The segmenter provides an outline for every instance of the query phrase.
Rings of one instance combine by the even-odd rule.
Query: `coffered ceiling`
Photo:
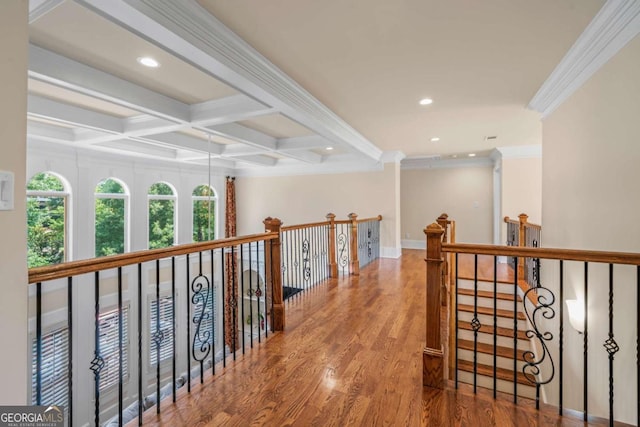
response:
[[[386,0],[327,1],[299,0],[108,0],[30,0],[29,139],[200,165],[211,156],[214,165],[248,173],[267,169],[330,170],[340,164],[342,169],[379,167],[384,152],[400,151],[412,158],[431,156],[463,156],[470,152],[486,153],[498,146],[540,144],[540,114],[526,108],[530,100],[601,7],[603,0],[494,0],[483,2],[468,0],[405,0],[393,3]],[[142,67],[136,59],[150,55],[161,64],[158,68]],[[434,98],[432,106],[417,105],[422,97]]]

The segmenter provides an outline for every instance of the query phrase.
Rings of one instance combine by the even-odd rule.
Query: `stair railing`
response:
[[[513,387],[512,397],[515,404],[519,402],[518,385],[525,383],[535,389],[536,408],[540,407],[543,387],[547,405],[556,406],[561,416],[568,410],[582,412],[585,422],[593,416],[607,418],[612,426],[618,412],[625,412],[623,422],[640,424],[640,412],[636,409],[630,420],[627,408],[640,408],[640,359],[636,350],[640,335],[640,254],[632,253],[451,243],[442,242],[445,231],[438,220],[425,228],[427,244],[426,259],[426,343],[423,352],[423,385],[438,388],[445,387],[447,352],[455,351],[454,384],[458,388],[458,332],[461,327],[473,333],[473,385],[476,392],[478,372],[478,333],[492,335],[493,373],[493,393],[497,395],[497,380],[496,357],[505,357],[497,354],[497,335],[513,339],[513,368],[508,376]],[[499,326],[496,319],[497,307],[498,258],[505,257],[544,259],[550,271],[537,287],[532,287],[524,292],[518,287],[519,269],[512,269],[510,279],[513,290],[513,326],[509,328]],[[448,308],[441,306],[444,254],[452,254],[457,259],[462,253],[473,257],[473,304],[471,321],[462,321],[458,314],[459,274],[454,271],[453,284],[454,328],[447,327],[448,323],[441,321]],[[478,257],[487,257],[492,267],[493,305],[487,314],[478,311],[478,294]],[[637,324],[633,340],[615,322],[614,297],[618,293],[628,304],[629,295],[638,296],[634,301],[633,320],[622,324]],[[634,366],[625,366],[625,376],[635,378],[635,396],[627,392],[619,394],[628,400],[615,402],[614,368],[616,356],[623,360],[635,360]],[[583,312],[583,318],[576,318],[568,310],[576,304]],[[608,368],[594,370],[590,363],[599,363],[608,359]],[[608,388],[599,387],[598,377],[608,375]],[[532,346],[518,348],[518,339],[528,340]],[[451,334],[455,344],[448,349],[443,345]],[[524,312],[525,326],[519,326],[519,311]],[[597,344],[588,342],[592,335],[604,340]],[[583,365],[565,369],[568,362],[579,363]],[[578,303],[571,302],[574,294],[580,295]],[[572,381],[570,389],[564,385],[569,377]],[[604,298],[594,298],[593,294],[608,295]],[[598,309],[604,314],[589,315]],[[632,273],[627,266],[635,266]],[[626,380],[619,387],[627,386]],[[590,379],[595,385],[590,387]]]
[[[517,221],[505,216],[504,221],[507,225],[507,246],[530,247],[541,247],[541,225],[528,222],[528,215],[522,212],[518,217]],[[511,264],[519,269],[519,276],[527,283],[529,287],[534,287],[539,285],[540,274],[539,269],[539,260],[532,258],[512,258],[509,259]]]

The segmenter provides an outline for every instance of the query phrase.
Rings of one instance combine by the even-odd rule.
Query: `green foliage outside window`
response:
[[[30,180],[27,186],[28,191],[46,192],[51,194],[35,196],[27,194],[27,224],[28,268],[60,263],[65,260],[65,198],[63,194],[56,196],[55,192],[64,192],[64,187],[61,181],[53,175],[45,173],[39,173]]]
[[[193,242],[199,242],[206,241],[215,239],[215,194],[212,188],[207,185],[200,185],[194,189],[193,194]]]
[[[170,186],[164,183],[156,183],[151,186],[149,190],[149,249],[156,249],[170,246],[174,244],[174,220],[175,200],[171,199],[154,199],[153,196],[173,196],[173,192]]]
[[[96,257],[124,253],[125,225],[125,198],[109,197],[104,198],[96,198],[95,213],[95,253]],[[113,195],[123,195],[125,192],[123,186],[113,179],[106,179],[98,184],[96,188],[96,194]]]

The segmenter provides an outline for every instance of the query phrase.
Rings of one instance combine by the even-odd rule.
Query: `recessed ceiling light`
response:
[[[453,158],[457,158],[457,154],[453,154],[452,157]]]
[[[325,148],[327,149],[325,150],[329,150],[328,151],[335,149],[334,148],[330,146]]]
[[[468,156],[470,157],[474,157],[477,155],[474,153],[469,153]]]
[[[419,101],[419,104],[423,106],[429,105],[433,103],[433,100],[430,98],[424,98]]]
[[[438,137],[433,137],[429,140],[432,142],[436,142],[440,141],[440,138]]]
[[[149,57],[138,57],[137,60],[141,65],[152,68],[156,68],[160,65],[158,61],[153,58]]]

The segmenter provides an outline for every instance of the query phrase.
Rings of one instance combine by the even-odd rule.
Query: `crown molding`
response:
[[[218,20],[194,0],[74,0],[80,4],[90,8],[116,24],[124,27],[266,105],[274,108],[335,144],[341,146],[349,146],[376,162],[381,158],[382,151],[331,111],[308,92]]]
[[[264,177],[287,176],[313,175],[336,174],[370,172],[379,172],[384,170],[384,162],[363,161],[358,155],[349,154],[329,156],[324,162],[317,164],[300,164],[287,159],[280,159],[275,167],[243,167],[237,164],[235,171],[236,176],[245,177]]]
[[[452,168],[490,167],[494,166],[494,160],[489,157],[483,157],[447,159],[443,159],[438,156],[434,156],[430,157],[413,157],[405,158],[401,163],[401,170],[408,170],[431,169]]]
[[[535,145],[511,146],[501,147],[497,147],[491,154],[496,153],[496,157],[499,157],[503,159],[537,158],[542,158],[542,145],[537,144]]]
[[[547,117],[567,99],[610,59],[640,32],[640,1],[634,0],[608,0],[596,15],[533,97],[529,104],[529,108],[542,113],[543,118]]]

